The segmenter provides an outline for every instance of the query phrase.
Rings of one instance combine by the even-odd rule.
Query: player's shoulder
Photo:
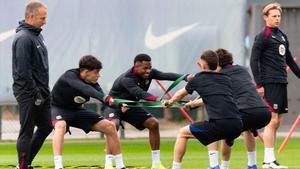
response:
[[[33,43],[33,39],[30,35],[30,34],[24,32],[18,31],[20,32],[17,32],[14,39],[14,43],[23,44]]]
[[[67,78],[73,78],[78,76],[79,78],[80,71],[79,73],[79,68],[72,68],[74,69],[69,69],[65,71],[65,72],[62,76],[62,77]]]
[[[264,40],[269,39],[271,32],[271,28],[266,26],[266,27],[263,28],[256,36],[256,40]]]
[[[233,68],[237,70],[248,71],[246,67],[244,66],[240,65],[236,64],[238,65],[234,65]]]
[[[287,34],[280,29],[278,31],[283,35],[286,40],[287,38]]]

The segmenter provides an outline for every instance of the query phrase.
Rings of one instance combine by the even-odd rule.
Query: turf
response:
[[[104,149],[105,149],[103,140],[66,140],[65,144],[63,157],[65,168],[80,168],[85,169],[89,168],[98,169],[103,167],[104,161]],[[143,169],[150,168],[151,164],[151,155],[148,140],[144,139],[127,139],[121,141],[124,160],[126,165],[130,168]],[[190,140],[188,145],[187,152],[184,158],[182,166],[183,169],[200,169],[207,168],[208,164],[207,151],[205,147],[195,140]],[[300,139],[292,139],[282,153],[277,155],[278,161],[289,166],[290,169],[300,169],[300,163],[299,165],[300,155],[299,151],[300,149]],[[14,168],[17,160],[15,146],[15,142],[0,142],[0,169]],[[245,168],[247,160],[247,155],[245,150],[243,140],[237,140],[233,148],[231,163],[231,169],[238,169]],[[36,158],[33,165],[37,168],[53,168],[53,159],[51,142],[47,141]],[[161,159],[163,163],[167,168],[171,168],[173,153],[173,146],[176,139],[163,139],[161,142]],[[262,143],[258,140],[258,149],[257,153],[258,157],[258,164],[262,164],[263,154],[263,148]],[[277,143],[277,148],[281,144],[282,139],[279,139]]]

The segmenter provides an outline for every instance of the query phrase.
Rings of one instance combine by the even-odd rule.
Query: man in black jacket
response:
[[[174,81],[183,75],[172,73],[164,73],[152,68],[151,57],[145,54],[140,54],[135,57],[134,62],[134,66],[124,73],[119,76],[115,81],[109,94],[113,97],[116,98],[131,100],[137,101],[141,99],[149,101],[155,101],[159,98],[147,92],[151,83],[152,79],[165,80],[169,80]],[[105,117],[112,120],[116,125],[118,129],[121,121],[125,121],[129,123],[139,130],[142,130],[146,128],[149,130],[149,139],[152,151],[152,169],[164,169],[164,168],[160,161],[160,137],[158,120],[143,108],[130,108],[125,114],[117,110],[109,109],[105,110]],[[107,152],[106,163],[112,163],[109,159],[109,152]],[[186,74],[185,81],[187,78],[191,78],[192,75],[188,76]]]
[[[287,37],[279,28],[282,10],[279,3],[270,3],[263,10],[264,19],[266,23],[266,28],[255,37],[255,39],[252,50],[250,64],[255,81],[259,90],[264,91],[264,98],[269,104],[270,108],[272,108],[272,118],[270,123],[265,127],[264,134],[265,157],[264,157],[263,168],[287,168],[286,166],[282,166],[276,161],[274,153],[274,146],[276,138],[276,133],[282,119],[282,115],[288,112],[287,87],[287,74],[286,69],[287,64],[299,79],[300,77],[300,70],[293,58],[289,49],[289,43]]]
[[[30,2],[26,7],[25,17],[24,21],[19,22],[19,26],[16,31],[16,35],[12,45],[13,81],[13,91],[19,106],[20,112],[20,122],[21,126],[17,142],[17,147],[19,162],[19,168],[22,169],[33,168],[30,166],[35,156],[38,152],[46,138],[52,130],[50,112],[50,97],[49,99],[50,92],[48,84],[49,80],[48,54],[41,31],[42,31],[41,27],[46,23],[47,9],[41,2]],[[36,132],[34,134],[34,127],[37,126]]]

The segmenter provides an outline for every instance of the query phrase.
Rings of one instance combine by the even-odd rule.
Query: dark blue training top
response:
[[[223,67],[221,71],[221,72],[228,75],[232,80],[232,85],[233,95],[236,102],[239,110],[244,109],[260,108],[264,108],[268,109],[268,108],[262,99],[259,95],[254,84],[250,75],[245,67],[237,65],[228,65]]]
[[[201,96],[205,105],[208,115],[209,119],[228,119],[232,118],[239,119],[239,114],[237,106],[234,101],[232,91],[232,82],[229,76],[225,74],[221,73],[213,72],[201,72],[196,74],[194,78],[187,84],[185,88],[190,95],[195,91]]]

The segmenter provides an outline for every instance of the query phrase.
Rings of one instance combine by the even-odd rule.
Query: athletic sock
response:
[[[209,159],[210,167],[215,167],[219,165],[218,158],[218,151],[208,151]]]
[[[230,161],[223,161],[222,159],[222,163],[220,169],[229,169],[229,167]]]
[[[105,159],[105,165],[113,165],[113,160],[114,156],[111,154],[106,154]]]
[[[114,156],[116,164],[116,169],[120,169],[125,168],[125,166],[123,162],[122,154],[118,154]]]
[[[256,151],[251,151],[253,152],[248,152],[248,166],[251,166],[256,165]]]
[[[274,148],[265,148],[264,157],[264,161],[265,163],[269,163],[275,161],[276,160],[275,157],[274,152]]]
[[[172,169],[181,169],[181,164],[182,163],[178,162],[173,161],[173,164]]]
[[[63,169],[62,158],[62,156],[61,155],[58,155],[54,156],[54,159],[55,169]]]
[[[160,163],[160,150],[153,150],[152,153],[152,165],[156,165],[156,164]]]

